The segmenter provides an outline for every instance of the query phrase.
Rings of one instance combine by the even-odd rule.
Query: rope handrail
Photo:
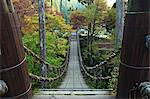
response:
[[[68,49],[67,48],[67,53],[66,58],[64,62],[61,66],[57,67],[52,65],[46,61],[45,61],[42,59],[36,54],[31,50],[29,49],[25,46],[24,45],[24,49],[27,54],[35,58],[37,62],[38,61],[39,61],[45,64],[49,70],[56,70],[54,69],[61,71],[59,70],[64,70],[60,72],[62,73],[55,77],[44,77],[40,76],[30,73],[29,74],[30,78],[35,80],[42,81],[48,81],[49,82],[54,81],[62,77],[63,77],[63,76],[67,70],[69,58],[70,45]]]
[[[95,80],[103,80],[110,79],[113,78],[109,76],[105,77],[96,77],[88,73],[88,72],[85,68],[82,63],[80,64],[86,75]]]
[[[107,59],[103,61],[98,64],[94,65],[96,66],[90,66],[92,67],[86,66],[86,67],[88,70],[93,69],[95,69],[104,65],[105,65],[118,55],[120,52],[121,48],[118,49],[118,50],[114,52],[107,58],[105,58]]]
[[[27,54],[33,57],[37,60],[45,64],[47,67],[48,68],[51,70],[55,69],[54,68],[58,69],[64,67],[64,66],[66,63],[68,59],[69,51],[69,47],[68,49],[65,61],[62,65],[58,67],[56,66],[51,65],[51,64],[46,61],[45,61],[36,54],[31,50],[25,46],[24,45],[24,49]]]
[[[109,76],[105,77],[102,77],[94,76],[87,72],[89,71],[86,70],[90,70],[86,68],[83,64],[83,62],[81,54],[80,45],[79,40],[79,36],[77,34],[77,42],[78,52],[80,65],[86,75],[91,78],[95,80],[104,80],[113,78]]]
[[[62,77],[65,73],[67,69],[67,65],[66,65],[64,70],[63,71],[59,76],[53,77],[43,77],[35,75],[36,74],[29,73],[30,78],[40,81],[46,81],[50,82],[58,79]]]
[[[65,62],[63,64],[61,67],[55,69],[63,69],[63,71],[61,72],[62,73],[55,77],[44,77],[40,76],[30,73],[29,74],[30,78],[35,80],[42,81],[48,81],[49,82],[54,81],[62,77],[63,77],[63,76],[67,70],[69,58],[69,47],[68,50]],[[34,58],[35,56],[38,60],[43,62],[46,63],[46,61],[45,61],[41,59],[33,52],[28,49],[28,52],[29,50],[31,54],[32,52],[32,56],[34,53]],[[55,67],[51,67],[49,68],[53,68]],[[27,49],[26,47],[25,51]],[[46,65],[49,66],[51,65]],[[24,47],[25,47],[25,46],[24,45]],[[48,64],[49,63],[47,63],[47,64]]]
[[[118,48],[117,51],[112,51],[114,52],[110,55],[108,56],[110,57],[106,58],[107,59],[103,61],[98,64],[97,64],[93,66],[83,66],[88,70],[95,69],[104,65],[108,64],[108,62],[109,62],[114,58],[120,53],[121,48]],[[83,62],[81,54],[80,49],[79,36],[77,36],[78,38],[77,37],[78,41],[78,44],[79,56],[80,59],[78,60],[82,61],[83,64]]]

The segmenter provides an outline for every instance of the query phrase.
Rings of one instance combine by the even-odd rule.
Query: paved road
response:
[[[62,89],[87,89],[88,87],[85,83],[85,82],[81,73],[79,63],[78,57],[77,46],[77,40],[71,40],[70,45],[70,55],[69,59],[70,58],[68,67],[68,71],[66,76],[64,80],[59,88]]]

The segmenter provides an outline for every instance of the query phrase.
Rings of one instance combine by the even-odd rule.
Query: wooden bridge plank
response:
[[[72,37],[70,43],[70,55],[69,62],[68,71],[64,80],[59,88],[62,89],[62,88],[65,89],[63,88],[69,89],[67,88],[71,89],[69,88],[73,89],[71,88],[75,89],[77,88],[88,89],[88,87],[85,82],[83,78],[82,74],[80,70],[79,60],[78,58],[77,43],[76,36],[74,37]]]
[[[106,95],[36,95],[32,98],[35,99],[115,99],[115,97],[114,96]]]

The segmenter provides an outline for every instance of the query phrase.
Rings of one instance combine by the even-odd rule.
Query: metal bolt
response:
[[[146,99],[149,99],[150,97],[150,82],[145,82],[141,83],[139,87],[141,95]]]
[[[3,80],[0,80],[0,96],[2,96],[7,93],[8,89],[7,85],[6,84]]]
[[[146,38],[146,46],[149,50],[150,48],[150,35],[147,35]]]

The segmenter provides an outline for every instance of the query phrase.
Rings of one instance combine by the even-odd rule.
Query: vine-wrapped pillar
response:
[[[31,85],[29,79],[25,55],[23,47],[21,40],[21,34],[18,22],[18,20],[15,13],[13,12],[10,13],[10,8],[6,1],[7,0],[0,0],[0,25],[1,47],[1,52],[2,62],[0,65],[0,80],[4,81],[6,83],[8,90],[5,90],[5,93],[2,95],[1,93],[1,97],[13,99],[21,98],[25,98],[30,99],[32,95],[31,89]]]
[[[149,35],[150,35],[150,0],[129,0],[128,12],[127,12],[125,20],[125,25],[123,38],[121,55],[119,76],[118,87],[118,92],[117,96],[119,99],[122,98],[135,98],[133,99],[141,98],[140,92],[133,87],[135,87],[142,82],[150,82],[150,65],[149,60],[150,62],[149,55],[150,55],[149,50],[146,46],[146,36]],[[135,89],[135,93],[134,91]]]

